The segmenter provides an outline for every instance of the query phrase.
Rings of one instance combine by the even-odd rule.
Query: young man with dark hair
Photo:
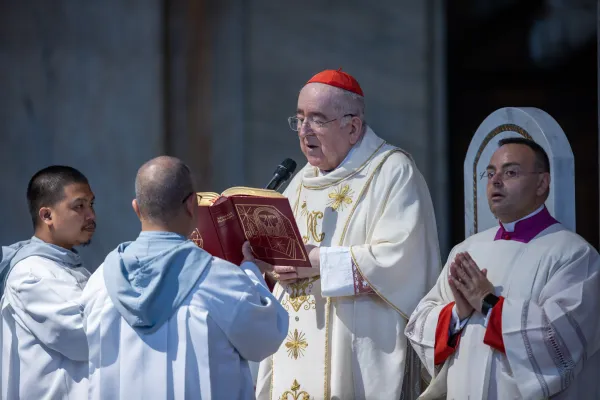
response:
[[[2,372],[0,397],[4,399],[87,398],[88,346],[82,323],[82,307],[80,303],[80,297],[89,275],[74,247],[89,244],[96,227],[94,207],[94,195],[85,176],[76,169],[66,166],[50,166],[39,171],[31,178],[27,190],[27,200],[34,228],[34,235],[31,239],[1,248],[0,266],[1,314]]]

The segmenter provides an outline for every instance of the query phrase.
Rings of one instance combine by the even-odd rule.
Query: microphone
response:
[[[272,178],[265,188],[272,190],[278,190],[281,186],[285,182],[290,179],[295,170],[297,165],[295,161],[287,157],[285,160],[278,165],[276,169]]]

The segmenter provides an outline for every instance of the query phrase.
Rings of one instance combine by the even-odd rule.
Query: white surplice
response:
[[[502,337],[507,355],[484,344],[485,317],[476,311],[466,324],[456,351],[441,365],[434,367],[434,349],[438,317],[442,308],[454,300],[448,282],[448,262],[440,276],[436,285],[420,303],[411,317],[406,333],[414,348],[434,379],[422,397],[430,399],[446,396],[450,399],[540,399],[547,398],[589,400],[600,398],[600,355],[597,351],[600,343],[600,260],[597,251],[581,238],[557,223],[545,229],[528,243],[511,240],[494,240],[498,227],[472,236],[454,248],[447,261],[452,261],[458,252],[468,252],[481,269],[486,268],[488,279],[495,285],[496,295],[505,297],[501,317]]]
[[[399,399],[405,385],[405,400],[414,397],[418,387],[419,368],[406,368],[407,363],[418,362],[403,333],[409,316],[420,299],[433,285],[441,267],[434,213],[426,183],[410,157],[404,152],[386,143],[369,128],[364,136],[338,168],[326,174],[307,164],[294,178],[285,192],[291,203],[296,221],[305,243],[321,246],[320,277],[305,279],[286,286],[276,285],[274,292],[290,315],[289,335],[277,352],[261,363],[257,385],[257,396],[260,400],[301,398],[320,399]]]
[[[79,299],[90,273],[83,267],[71,268],[43,257],[32,256],[16,263],[8,277],[1,305],[2,325],[2,376],[1,389],[2,399],[87,399],[88,352],[87,340],[83,330],[82,319],[83,307]]]
[[[259,361],[274,352],[287,333],[287,314],[269,291],[259,270],[253,263],[246,262],[240,267],[214,257],[191,291],[166,322],[152,333],[143,333],[130,326],[118,311],[107,292],[104,264],[90,278],[83,295],[85,310],[84,326],[88,337],[90,356],[89,399],[121,399],[125,400],[168,399],[252,399],[254,388],[247,360]]]

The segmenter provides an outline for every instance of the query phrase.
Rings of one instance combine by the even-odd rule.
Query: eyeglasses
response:
[[[332,119],[327,121],[322,121],[318,119],[312,118],[308,118],[306,119],[301,117],[293,116],[288,118],[288,122],[290,127],[293,131],[300,131],[305,120],[311,129],[322,129],[325,125],[337,120],[344,118],[348,116],[352,116],[353,117],[357,115],[353,114],[346,114],[341,117]]]
[[[185,196],[186,197],[182,200],[182,204],[184,204],[189,198],[191,196],[195,193],[194,192],[190,192],[189,194]]]
[[[545,172],[539,171],[525,172],[520,170],[516,168],[508,168],[501,171],[497,173],[497,172],[489,170],[490,171],[485,171],[480,174],[480,180],[486,179],[491,181],[498,173],[501,180],[504,181],[516,179],[524,175],[533,174],[541,174]]]

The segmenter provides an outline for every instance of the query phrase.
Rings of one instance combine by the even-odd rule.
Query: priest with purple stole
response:
[[[598,252],[580,236],[568,230],[552,217],[544,204],[550,191],[550,167],[547,155],[541,146],[525,138],[508,138],[500,141],[483,176],[487,181],[487,197],[492,212],[499,220],[500,226],[471,236],[453,249],[436,285],[419,304],[411,317],[405,333],[433,378],[421,398],[434,399],[445,395],[449,399],[600,399],[600,353],[600,260]]]
[[[410,315],[418,302],[434,284],[441,268],[433,208],[426,182],[409,154],[381,139],[365,121],[363,92],[356,79],[342,71],[327,70],[315,75],[300,91],[295,115],[289,118],[290,128],[297,133],[301,148],[308,162],[294,178],[286,190],[300,232],[308,249],[312,268],[273,267],[278,281],[273,293],[289,313],[289,333],[277,352],[261,362],[257,384],[257,399],[409,399],[418,396],[420,370],[418,360],[403,333]]]

